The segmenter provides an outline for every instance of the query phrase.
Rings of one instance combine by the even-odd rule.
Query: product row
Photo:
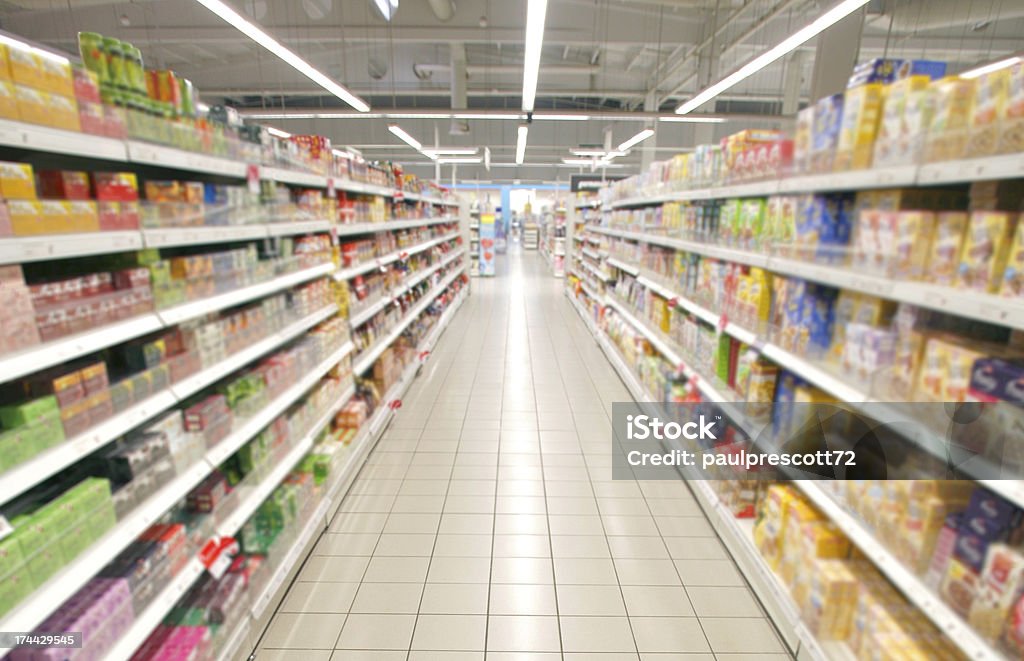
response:
[[[0,350],[0,356],[73,334],[94,329],[156,310],[161,310],[268,281],[283,275],[330,263],[332,247],[328,235],[309,235],[295,238],[286,237],[260,251],[253,242],[242,248],[215,251],[205,248],[155,249],[73,260],[2,267],[0,274],[0,317],[4,329]]]
[[[969,78],[945,75],[946,63],[914,60],[873,59],[856,67],[845,92],[822,98],[798,113],[794,133],[753,129],[730,135],[714,145],[699,145],[694,151],[654,165],[643,174],[613,184],[601,193],[609,201],[684,189],[810,173],[845,172],[854,170],[1018,153],[1024,150],[1024,64]]]

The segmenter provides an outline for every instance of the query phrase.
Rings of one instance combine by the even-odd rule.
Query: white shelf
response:
[[[582,266],[589,271],[602,282],[606,282],[614,280],[611,276],[606,274],[602,272],[596,267],[590,263],[585,261],[581,261]]]
[[[27,237],[0,238],[0,264],[14,264],[138,250],[143,247],[142,235],[137,231],[111,231],[65,234],[43,235]]]
[[[422,252],[442,243],[457,238],[461,232],[453,232],[448,234],[408,248],[400,249],[371,261],[333,272],[333,278],[338,281],[347,280],[362,274],[379,269],[388,264]]]
[[[134,620],[128,631],[122,634],[113,648],[107,652],[106,661],[128,661],[190,587],[204,572],[204,567],[198,559],[193,558],[185,565],[184,569],[170,579],[166,586],[145,609],[142,613],[136,615]]]
[[[6,502],[161,413],[212,383],[237,370],[275,348],[300,335],[310,328],[336,313],[336,305],[332,303],[234,355],[154,395],[67,441],[47,450],[28,461],[0,475],[0,497]]]
[[[644,194],[611,202],[611,208],[656,205],[664,202],[765,196],[781,193],[796,193],[826,191],[843,191],[905,186],[923,186],[950,183],[966,183],[978,181],[1019,178],[1024,177],[1024,154],[1018,153],[921,165],[909,165],[851,171],[795,176],[765,181]]]
[[[8,120],[0,120],[0,144],[20,148],[67,155],[123,162],[127,160],[127,153],[124,141],[78,132],[68,131]]]
[[[1024,301],[922,282],[905,281],[874,275],[853,269],[812,263],[708,244],[616,229],[594,227],[593,232],[676,249],[718,259],[761,268],[777,273],[884,298],[918,305],[953,315],[1024,330]]]
[[[249,241],[266,238],[269,234],[266,225],[254,224],[246,225],[211,226],[191,227],[142,229],[144,243],[147,248],[160,248],[164,247],[209,244],[237,241]]]
[[[424,296],[386,336],[379,340],[371,347],[363,351],[354,361],[353,370],[355,374],[360,375],[366,372],[383,352],[399,337],[406,327],[426,309],[434,299],[438,296],[457,278],[461,271],[455,271]]]
[[[596,260],[600,260],[601,256],[598,252],[591,250],[587,248],[583,248],[580,252],[584,255]]]
[[[458,219],[448,216],[437,217],[401,220],[337,225],[334,230],[338,237],[365,234],[386,231],[391,231],[446,223],[457,222]]]
[[[827,494],[814,481],[801,480],[793,482],[808,498],[832,520],[905,597],[936,625],[940,631],[972,661],[998,661],[1007,658],[978,636],[972,628],[915,575],[911,572],[876,539],[863,525]]]
[[[260,175],[261,179],[294,185],[311,187],[326,188],[328,183],[327,177],[319,174],[286,169],[272,166],[260,167]],[[336,181],[335,188],[340,187]]]
[[[30,347],[18,352],[0,357],[0,381],[7,382],[52,366],[65,363],[74,359],[152,332],[164,327],[156,313],[148,313],[143,315]]]
[[[311,388],[340,361],[355,348],[350,340],[307,373],[299,380],[253,416],[245,420],[240,427],[236,429],[209,451],[206,456],[208,463],[213,467],[219,466],[288,408]]]
[[[187,151],[139,141],[128,140],[126,144],[127,160],[139,164],[239,178],[246,177],[247,166],[245,162]]]
[[[333,223],[329,220],[307,220],[303,221],[294,221],[272,222],[266,225],[268,237],[303,235],[301,234],[327,233],[331,230]]]
[[[639,274],[638,268],[615,258],[609,258],[605,261],[608,265],[625,272],[635,277]]]
[[[303,270],[283,275],[268,281],[252,285],[207,298],[182,304],[156,313],[164,325],[169,327],[206,314],[270,295],[280,291],[331,273],[334,269],[333,263],[325,263]]]
[[[393,303],[395,299],[403,295],[410,289],[432,275],[463,254],[464,249],[455,251],[433,266],[422,270],[407,279],[394,290],[383,295],[378,301],[363,309],[350,315],[349,323],[352,328],[360,326],[389,305]]]

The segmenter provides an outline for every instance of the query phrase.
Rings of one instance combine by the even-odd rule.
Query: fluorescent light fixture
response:
[[[622,152],[628,151],[632,147],[654,135],[654,130],[649,128],[648,128],[641,131],[618,146],[617,151]]]
[[[323,88],[360,112],[367,112],[371,109],[367,103],[315,68],[295,53],[284,46],[258,26],[245,18],[221,0],[195,0],[241,32]]]
[[[521,120],[525,118],[522,114],[498,113],[453,113],[452,117],[455,119],[478,120]]]
[[[592,158],[562,158],[562,163],[569,165],[586,166],[595,166],[599,164],[598,159]]]
[[[527,7],[527,17],[524,44],[524,66],[522,104],[522,109],[527,112],[532,112],[534,108],[539,75],[539,70],[544,34],[547,6],[547,0],[528,0]]]
[[[677,117],[659,117],[658,120],[662,122],[687,123],[722,123],[726,121],[726,119],[722,117],[679,116]]]
[[[675,113],[684,114],[691,112],[738,83],[761,70],[865,5],[870,0],[842,0],[809,24],[794,33],[772,48],[753,59],[735,71],[706,88],[677,108]]]
[[[959,74],[959,78],[972,79],[1013,66],[1023,61],[1020,56],[1013,56],[988,64],[979,66]]]
[[[285,139],[291,138],[292,134],[281,130],[274,127],[266,127],[267,132],[273,136]]]
[[[460,156],[476,155],[480,149],[478,148],[435,147],[437,148],[427,148],[423,149],[423,153],[429,156],[431,154],[442,156],[448,155],[453,156]]]
[[[517,165],[521,165],[524,161],[529,126],[524,124],[518,127],[515,161]]]
[[[533,117],[534,120],[559,121],[587,121],[591,119],[591,115],[573,114],[535,114]]]
[[[569,152],[575,156],[586,157],[602,157],[607,153],[603,150],[597,149],[571,149]]]
[[[422,151],[422,144],[403,129],[396,124],[389,124],[388,130],[400,139],[417,151]]]
[[[478,157],[459,157],[447,158],[441,157],[436,160],[440,164],[478,164],[482,162],[482,158]]]
[[[385,20],[390,22],[398,8],[399,2],[398,0],[374,0],[375,5]]]

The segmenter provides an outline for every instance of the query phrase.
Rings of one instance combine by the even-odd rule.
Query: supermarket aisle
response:
[[[474,280],[474,292],[424,368],[393,424],[374,451],[336,517],[304,567],[262,641],[257,661],[397,660],[424,661],[563,659],[727,661],[787,658],[777,637],[683,483],[639,483],[610,480],[609,416],[612,402],[628,395],[537,253],[513,254],[499,261],[500,277]]]

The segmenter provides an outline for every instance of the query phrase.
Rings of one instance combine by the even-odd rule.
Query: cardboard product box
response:
[[[970,218],[966,212],[956,211],[938,212],[935,217],[935,228],[924,278],[934,283],[948,286],[954,284],[957,278],[966,233]]]
[[[909,164],[915,162],[913,144],[918,136],[923,137],[924,133],[918,117],[921,91],[927,90],[930,80],[927,76],[913,75],[888,85],[884,90],[884,99],[874,146],[873,163],[878,167]]]
[[[81,171],[41,170],[36,175],[38,183],[37,191],[43,198],[52,198],[64,200],[90,200],[90,189],[88,173]]]
[[[936,228],[936,214],[926,211],[900,211],[896,218],[894,243],[891,249],[892,255],[889,265],[889,275],[903,280],[921,280],[926,275],[928,258]]]
[[[11,162],[0,162],[0,196],[8,200],[36,200],[37,196],[33,169],[31,165],[27,164]]]
[[[1024,63],[1019,63],[1008,69],[1008,75],[1007,100],[1004,120],[1000,128],[998,148],[999,153],[1016,153],[1024,150]]]
[[[833,168],[837,171],[866,168],[871,165],[875,141],[882,109],[883,97],[883,87],[879,84],[873,83],[846,90],[842,112],[842,123],[836,147],[836,152]]]
[[[9,66],[10,78],[13,82],[30,87],[40,89],[44,88],[43,72],[39,56],[31,51],[27,45],[11,43],[6,45],[7,55]]]
[[[60,94],[50,93],[45,96],[47,115],[46,125],[59,129],[77,132],[81,130],[79,119],[78,105],[74,98]]]
[[[31,123],[50,126],[49,103],[49,94],[31,87],[15,84],[14,91],[19,116],[24,121]]]
[[[925,152],[926,162],[945,161],[964,157],[968,140],[968,132],[975,93],[975,81],[952,77],[948,77],[932,83],[930,99],[931,103],[931,115]]]
[[[842,93],[819,99],[815,106],[811,148],[811,172],[830,172],[833,168],[833,163],[842,125],[843,99]]]
[[[139,198],[139,191],[137,178],[135,174],[130,172],[94,172],[91,176],[94,198],[100,201],[125,202],[136,202]]]
[[[17,98],[16,88],[13,84],[7,81],[0,81],[0,118],[18,121],[21,119]]]
[[[1004,69],[981,76],[975,80],[975,95],[970,119],[969,134],[964,154],[965,157],[974,158],[995,153],[998,147],[999,131],[1003,122],[1009,100],[1010,70]]]
[[[995,212],[977,211],[972,213],[966,233],[958,274],[957,285],[971,290],[995,294],[999,289],[1009,255],[1010,246],[1017,221],[1016,214],[1005,212]]]

